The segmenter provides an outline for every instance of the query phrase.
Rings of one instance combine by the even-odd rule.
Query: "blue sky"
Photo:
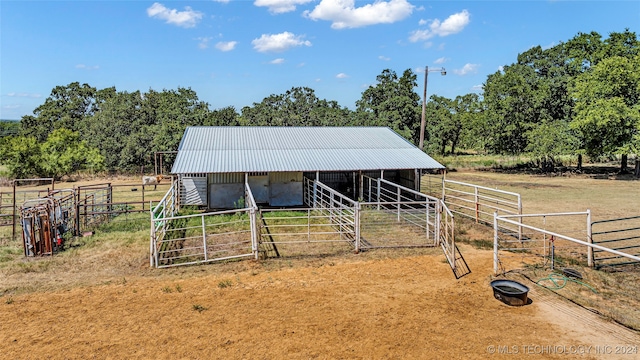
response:
[[[334,0],[124,1],[1,1],[0,5],[0,119],[15,119],[30,113],[44,101],[54,87],[78,81],[100,89],[113,86],[119,91],[146,91],[190,87],[213,109],[234,106],[237,111],[272,94],[281,94],[295,86],[306,86],[315,90],[317,96],[353,109],[362,93],[384,69],[391,69],[400,74],[409,67],[419,74],[417,93],[421,95],[425,67],[447,69],[446,77],[430,71],[427,95],[436,94],[451,98],[473,92],[480,93],[487,76],[516,61],[517,54],[539,45],[545,48],[570,39],[580,32],[596,31],[606,38],[610,32],[640,31],[640,1],[500,1]]]

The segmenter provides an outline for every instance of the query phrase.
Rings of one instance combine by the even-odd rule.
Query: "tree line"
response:
[[[100,89],[76,82],[54,88],[48,98],[30,114],[21,118],[19,131],[1,139],[0,160],[15,177],[43,176],[56,178],[84,169],[94,170],[140,171],[141,167],[152,165],[155,151],[176,151],[186,126],[388,126],[414,144],[419,142],[422,104],[418,91],[417,75],[410,68],[400,74],[387,68],[376,77],[376,83],[364,90],[353,111],[332,100],[319,99],[310,87],[294,87],[282,94],[274,94],[237,111],[233,106],[213,110],[189,88],[141,92],[117,91],[115,87]],[[628,155],[638,155],[640,143],[640,42],[636,34],[627,29],[619,33],[612,33],[606,38],[595,32],[579,34],[567,41],[546,49],[536,46],[518,55],[517,61],[488,76],[481,94],[471,93],[451,99],[432,94],[426,103],[425,151],[431,154],[454,154],[461,150],[490,154],[530,154],[544,166],[553,165],[560,155],[588,156],[593,157],[620,155],[622,159],[621,170],[626,170]]]

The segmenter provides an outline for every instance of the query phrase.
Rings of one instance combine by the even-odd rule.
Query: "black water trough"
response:
[[[529,288],[521,283],[511,280],[493,280],[491,284],[495,298],[510,306],[520,306],[528,304],[528,296]]]

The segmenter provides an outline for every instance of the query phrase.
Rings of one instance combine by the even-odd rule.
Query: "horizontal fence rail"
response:
[[[614,250],[618,250],[633,255],[640,256],[640,216],[627,217],[605,220],[595,221],[591,223],[591,231],[593,243],[601,245]],[[607,266],[616,266],[637,264],[637,261],[632,261],[628,258],[601,250],[595,248],[594,253],[594,266],[597,268]]]
[[[493,223],[493,216],[496,211],[500,215],[517,215],[522,214],[522,203],[520,194],[513,192],[490,188],[462,182],[444,179],[443,184],[442,199],[453,213],[472,219],[477,223],[482,223],[491,226]],[[500,229],[501,232],[510,234],[520,240],[522,238],[521,227],[509,224],[502,224],[504,227]]]
[[[456,276],[456,263],[461,257],[457,251],[454,234],[454,215],[441,200],[383,179],[362,178],[363,186],[359,201],[354,200],[319,181],[303,178],[303,201],[307,208],[258,209],[245,175],[245,208],[204,214],[179,216],[175,210],[172,191],[168,192],[160,203],[151,207],[150,262],[151,267],[165,267],[243,257],[264,258],[286,256],[300,256],[339,253],[351,248],[356,252],[365,249],[388,247],[410,247],[441,246]],[[224,255],[210,252],[213,238],[228,239],[227,243],[222,244],[227,251]],[[231,219],[227,221],[214,222],[215,217]]]
[[[495,213],[494,220],[494,273],[498,275],[501,261],[499,257],[511,254],[518,255],[527,263],[541,259],[548,260],[553,268],[558,258],[569,258],[570,262],[586,260],[588,266],[593,266],[593,252],[597,250],[610,254],[619,256],[634,261],[640,261],[640,257],[596,244],[591,241],[590,226],[591,215],[589,210],[582,212],[541,214],[517,215],[506,215],[500,216]],[[555,232],[543,229],[514,220],[514,218],[526,217],[555,216],[576,216],[586,216],[587,230],[586,240],[582,240]],[[499,235],[500,222],[520,226],[532,235],[526,240],[518,241],[501,239]]]

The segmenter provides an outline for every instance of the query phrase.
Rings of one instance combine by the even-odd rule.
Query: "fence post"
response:
[[[256,259],[257,261],[259,256],[258,251],[258,246],[256,226],[257,225],[255,208],[252,207],[250,210],[250,221],[251,233],[252,251],[254,254],[255,261]]]
[[[493,223],[494,229],[494,240],[493,259],[494,275],[498,275],[498,266],[499,262],[498,253],[498,220],[497,216],[498,216],[497,212],[498,211],[494,212],[494,219]]]
[[[15,180],[11,183],[13,183],[13,194],[12,215],[12,236],[11,240],[14,241],[16,237],[16,186],[16,182]]]
[[[441,239],[440,232],[442,224],[441,225],[442,219],[442,204],[444,204],[444,202],[437,202],[435,222],[435,229],[434,234],[437,246],[441,243]]]
[[[479,208],[478,191],[478,187],[476,186],[474,186],[474,194],[475,212],[475,222],[478,223],[479,212]]]
[[[593,245],[592,232],[591,213],[590,209],[587,209],[587,242]],[[594,256],[593,247],[589,246],[588,249],[588,266],[590,267],[594,267]]]
[[[425,206],[426,224],[426,240],[429,240],[429,199],[426,199],[425,202]]]
[[[522,206],[521,195],[519,194],[517,194],[518,208],[518,214],[521,215],[522,215]],[[518,226],[518,239],[521,243],[522,241],[522,226]],[[521,216],[517,219],[519,219],[519,223],[522,224],[522,218]]]
[[[377,200],[376,200],[378,204],[377,207],[378,212],[380,209],[380,205],[381,187],[381,182],[379,177],[377,180]]]
[[[205,217],[203,216],[201,216],[202,222],[202,229],[203,245],[204,257],[204,261],[208,261],[208,254],[206,236],[206,232]]]
[[[361,208],[359,202],[357,202],[355,208],[354,220],[355,230],[355,252],[359,254],[360,246],[360,212]]]
[[[150,225],[151,223],[150,230],[150,267],[154,267],[155,251],[155,226],[153,212],[152,208],[150,206]]]
[[[401,190],[399,187],[397,190],[397,221],[400,222],[400,208],[401,194]]]

